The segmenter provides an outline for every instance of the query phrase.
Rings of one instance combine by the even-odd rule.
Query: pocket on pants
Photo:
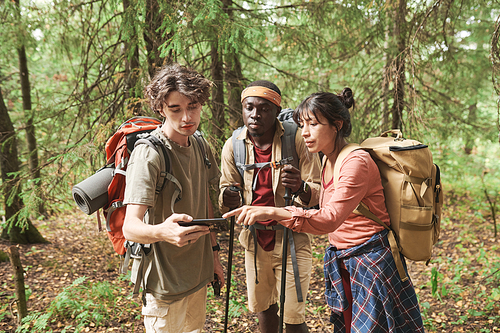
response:
[[[252,234],[249,229],[244,228],[241,232],[239,236],[239,241],[246,251],[247,250],[254,252],[254,242]]]
[[[142,308],[142,315],[147,316],[157,317],[161,318],[167,316],[169,309],[169,305],[167,302],[155,299],[151,294],[146,294],[146,306]]]

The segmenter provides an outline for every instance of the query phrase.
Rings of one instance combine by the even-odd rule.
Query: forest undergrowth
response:
[[[0,262],[0,333],[27,332],[143,332],[140,305],[140,301],[131,299],[132,288],[126,275],[119,274],[120,259],[114,253],[105,233],[98,233],[95,216],[85,216],[75,208],[74,212],[36,223],[37,227],[51,243],[47,244],[22,245],[18,247],[25,272],[25,282],[28,300],[28,318],[20,327],[16,322],[15,290],[10,262]],[[441,236],[428,266],[421,262],[408,262],[409,272],[418,295],[427,332],[500,332],[500,245],[494,234],[491,212],[471,209],[471,197],[459,196],[449,192],[444,208]],[[323,253],[328,242],[326,236],[314,236],[313,267],[310,289],[306,307],[306,319],[311,332],[333,332],[323,295],[324,289],[322,261]],[[228,332],[259,332],[256,316],[247,311],[243,248],[235,239],[234,249]],[[206,332],[222,332],[224,327],[225,287],[219,297],[215,297],[210,286],[208,294]],[[222,248],[221,261],[227,266],[228,234],[220,234],[219,239]],[[6,251],[11,244],[0,242],[0,249]]]

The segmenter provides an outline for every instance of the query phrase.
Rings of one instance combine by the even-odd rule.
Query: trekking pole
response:
[[[278,332],[283,333],[284,310],[285,298],[286,274],[287,258],[288,247],[289,229],[284,226],[283,233],[283,241],[282,245],[283,249],[282,256],[282,265],[281,280],[280,303],[279,328]],[[285,188],[285,193],[284,197],[286,206],[289,206],[291,201],[291,192],[290,188]]]
[[[232,260],[233,248],[234,238],[235,218],[233,215],[230,219],[230,234],[229,238],[228,261],[228,270],[226,284],[226,299],[225,310],[224,329],[224,333],[227,333],[228,323],[229,302],[230,298],[231,277],[232,267]],[[230,190],[233,191],[241,192],[241,189],[235,186],[230,186]]]

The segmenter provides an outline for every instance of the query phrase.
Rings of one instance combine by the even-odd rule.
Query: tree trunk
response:
[[[382,111],[383,115],[381,132],[387,130],[389,126],[389,85],[391,76],[391,72],[390,65],[391,59],[389,49],[389,32],[390,28],[387,24],[385,35],[384,48],[384,55],[383,59],[384,63],[383,72],[383,84]]]
[[[133,18],[129,0],[123,0],[123,3],[125,18],[123,22],[124,26],[132,27],[133,31],[131,35],[131,40],[129,40],[124,43],[125,49],[125,62],[126,82],[127,92],[126,90],[127,110],[135,116],[143,115],[141,99],[142,95],[141,87],[138,85],[140,69],[139,58],[139,49],[136,31]]]
[[[164,15],[159,5],[157,0],[146,0],[146,27],[144,33],[144,38],[146,45],[149,74],[151,78],[155,75],[156,71],[164,65],[169,63],[173,60],[173,55],[171,51],[166,59],[161,58],[160,46],[164,44],[164,42],[171,38],[174,34],[169,33],[162,37],[164,32],[160,29],[162,24]]]
[[[500,96],[500,14],[496,20],[495,28],[491,40],[491,47],[490,58],[492,62],[493,71],[492,76],[492,82],[495,90],[498,96]],[[498,137],[498,142],[500,145],[500,99],[497,99],[497,127],[499,132]]]
[[[28,150],[28,161],[31,178],[36,180],[34,183],[35,188],[33,189],[38,193],[42,193],[40,186],[41,182],[40,181],[41,174],[40,174],[38,154],[37,144],[35,132],[35,127],[33,123],[34,115],[32,111],[31,91],[27,59],[25,46],[21,44],[17,49],[19,61],[20,79],[24,113],[27,119],[26,124],[26,134]],[[44,207],[43,198],[40,198],[40,200],[37,204],[39,214],[46,217],[47,213]],[[20,0],[16,0],[16,6],[19,14],[20,12]]]
[[[14,128],[4,101],[2,92],[0,87],[0,164],[5,215],[8,222],[6,228],[3,229],[1,237],[9,240],[13,243],[27,244],[32,243],[43,243],[47,242],[35,227],[34,227],[29,219],[21,219],[19,213],[23,207],[23,204],[19,192],[20,184],[21,180],[19,176],[20,165],[17,148],[17,142]]]
[[[231,130],[233,130],[243,125],[242,113],[241,94],[243,87],[243,77],[241,65],[238,55],[233,50],[224,55],[226,67],[225,80],[227,84],[227,91],[228,99],[227,99],[229,119],[229,126]],[[223,0],[224,10],[228,15],[231,20],[234,12],[231,9],[233,2],[232,0]]]
[[[468,155],[472,153],[474,146],[475,139],[475,135],[473,134],[466,134],[464,152]],[[470,105],[468,109],[469,110],[468,119],[468,124],[476,124],[477,120],[477,103],[473,103],[475,104]]]
[[[406,47],[405,43],[406,21],[405,17],[406,11],[406,0],[398,0],[395,10],[394,32],[394,36],[397,46],[397,54],[394,60],[394,71],[395,75],[394,80],[394,100],[391,112],[392,114],[392,129],[400,129],[402,124],[402,116],[405,104],[404,98],[405,98],[405,52]]]
[[[16,246],[11,246],[9,249],[9,254],[10,260],[13,270],[13,277],[15,286],[17,302],[18,318],[18,324],[21,324],[23,318],[27,316],[27,306],[25,289],[24,278],[24,271],[21,262],[19,252]]]
[[[212,129],[211,134],[216,138],[222,138],[223,133],[222,129],[225,127],[224,120],[224,91],[223,87],[224,83],[223,76],[223,68],[222,64],[221,57],[218,51],[218,41],[216,40],[212,42],[211,49],[211,74],[212,80],[214,84],[212,91],[212,101],[211,105],[212,117]],[[219,158],[217,158],[217,162],[219,162]]]
[[[237,55],[233,52],[226,55],[226,63],[227,67],[226,74],[226,78],[228,94],[228,102],[229,124],[231,131],[243,125],[242,113],[241,94],[243,87],[243,83],[242,81],[243,77],[242,73],[241,64]]]

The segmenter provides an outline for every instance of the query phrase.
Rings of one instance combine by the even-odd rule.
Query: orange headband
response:
[[[271,102],[279,107],[280,107],[281,101],[281,96],[275,91],[271,89],[265,87],[259,86],[252,86],[245,89],[244,89],[241,95],[241,103],[247,97],[260,97],[270,101]]]

